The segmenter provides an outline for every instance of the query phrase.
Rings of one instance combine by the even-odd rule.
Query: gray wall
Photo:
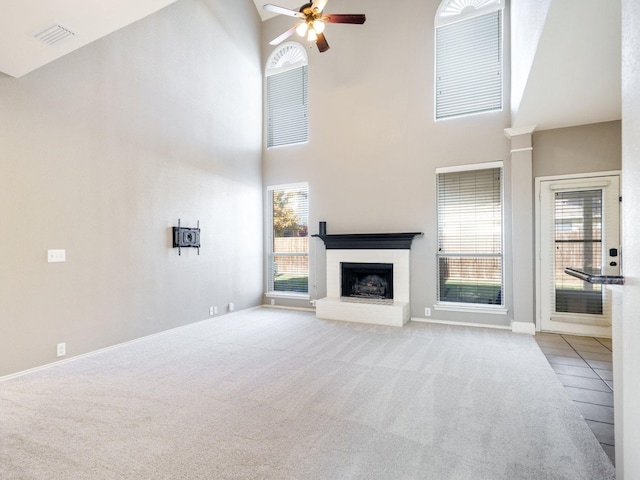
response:
[[[69,357],[209,317],[209,306],[217,306],[221,315],[230,301],[239,309],[259,304],[262,290],[262,202],[261,183],[262,75],[258,16],[251,1],[181,0],[155,14],[21,78],[0,77],[0,215],[3,225],[0,246],[0,376],[56,361],[56,343],[66,342]],[[199,219],[202,230],[202,250],[184,249],[181,256],[171,246],[171,228],[180,217],[184,226],[194,226]],[[47,249],[66,249],[67,263],[47,264]]]
[[[537,132],[533,133],[533,173],[534,177],[621,170],[621,151],[622,145],[620,121],[606,122]]]
[[[433,103],[433,20],[439,0],[418,1],[402,0],[390,4],[363,0],[347,0],[328,4],[327,11],[337,13],[367,13],[367,22],[362,26],[328,25],[325,34],[332,49],[320,55],[314,45],[309,51],[310,142],[304,145],[264,150],[264,186],[308,180],[310,188],[310,233],[317,233],[318,220],[326,221],[328,233],[396,232],[423,231],[424,236],[413,241],[411,267],[411,285],[412,317],[424,317],[424,308],[433,306],[436,299],[436,258],[435,167],[504,160],[508,163],[509,143],[503,132],[509,121],[509,108],[505,100],[505,111],[435,122]],[[311,241],[311,297],[320,299],[326,295],[325,250],[320,240]],[[265,22],[263,33],[263,63],[274,49],[267,42],[292,25],[292,19],[280,17]],[[480,323],[508,325],[508,318],[492,315],[477,315],[472,320]],[[469,321],[469,315],[438,311],[432,318]],[[509,98],[509,85],[505,85],[505,99]],[[509,70],[508,47],[504,52]],[[506,219],[511,218],[507,204]],[[508,274],[510,280],[509,259],[507,252]]]

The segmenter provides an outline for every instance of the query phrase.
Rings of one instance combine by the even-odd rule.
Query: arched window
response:
[[[281,45],[270,56],[267,62],[265,74],[267,85],[267,106],[266,110],[267,118],[267,147],[271,147],[303,143],[308,141],[308,76],[307,67],[308,61],[305,49],[296,42],[288,42]]]
[[[435,59],[435,97],[436,119],[440,119],[468,114],[493,111],[502,109],[503,86],[502,12],[504,7],[504,0],[443,0],[438,8],[435,19],[436,44]]]

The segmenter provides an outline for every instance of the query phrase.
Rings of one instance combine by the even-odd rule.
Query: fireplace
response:
[[[393,299],[393,264],[389,263],[365,263],[341,262],[341,297],[368,299]]]
[[[329,235],[320,228],[323,233],[312,236],[322,239],[326,247],[326,274],[327,296],[316,301],[316,314],[317,318],[402,327],[410,318],[410,249],[413,238],[422,234],[418,232],[399,233],[343,234]]]

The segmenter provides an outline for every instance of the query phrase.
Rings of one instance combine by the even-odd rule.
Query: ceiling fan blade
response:
[[[330,48],[328,43],[323,33],[318,33],[317,36],[316,44],[321,54],[322,53],[326,51]]]
[[[315,11],[316,10],[320,12],[324,9],[326,5],[328,0],[314,0],[311,8]]]
[[[364,24],[366,20],[366,14],[326,14],[322,20],[328,23],[358,24]]]
[[[304,14],[298,11],[291,10],[286,8],[271,4],[263,4],[263,9],[274,13],[279,14],[300,18],[305,18]]]
[[[292,27],[278,36],[269,42],[270,45],[277,45],[281,43],[288,38],[296,31],[297,25],[295,25]]]

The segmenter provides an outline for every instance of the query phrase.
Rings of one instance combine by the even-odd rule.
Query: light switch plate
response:
[[[48,262],[51,263],[65,262],[66,260],[66,251],[63,249],[52,249],[48,250]]]

